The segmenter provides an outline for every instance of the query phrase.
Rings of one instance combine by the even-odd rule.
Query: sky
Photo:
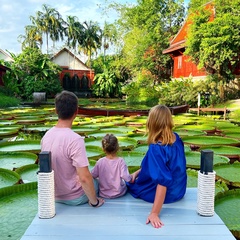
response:
[[[101,26],[105,22],[112,23],[116,17],[116,13],[112,12],[107,14],[103,14],[102,8],[107,5],[105,0],[0,0],[0,48],[4,51],[8,50],[9,52],[17,54],[21,52],[21,45],[18,41],[19,35],[24,34],[24,26],[31,25],[30,16],[35,16],[37,11],[42,11],[42,5],[46,4],[55,9],[60,13],[64,20],[66,20],[66,16],[77,16],[80,22],[89,21],[94,21],[98,22]],[[138,0],[113,0],[117,3],[122,3],[135,4]],[[184,0],[187,2],[190,0]]]

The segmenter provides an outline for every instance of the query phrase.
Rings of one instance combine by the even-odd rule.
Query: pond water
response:
[[[5,220],[0,222],[0,231],[1,239],[20,239],[23,234],[37,212],[37,182],[36,173],[38,169],[37,158],[40,151],[40,140],[47,130],[56,124],[57,118],[52,104],[34,108],[25,106],[21,108],[3,109],[0,114],[0,199],[0,217]],[[214,149],[216,169],[220,169],[217,173],[216,189],[215,194],[227,192],[240,187],[240,175],[236,175],[233,181],[228,181],[228,175],[232,180],[231,171],[236,173],[239,166],[238,162],[240,157],[240,134],[236,136],[236,132],[240,132],[239,126],[229,121],[224,121],[218,116],[199,116],[189,113],[173,116],[175,125],[174,129],[183,139],[185,148],[187,163],[188,183],[188,187],[197,187],[197,173],[200,167],[200,153],[201,149]],[[128,117],[118,116],[88,116],[78,115],[74,121],[73,126],[73,130],[79,134],[85,136],[85,140],[88,158],[92,167],[103,154],[101,147],[101,139],[107,133],[113,133],[118,137],[121,150],[119,153],[127,162],[130,172],[139,167],[142,159],[147,150],[145,127],[147,116],[132,116]],[[106,107],[113,108],[119,106],[117,102],[105,103],[94,101],[94,106],[92,102],[88,102],[88,107]],[[234,203],[240,204],[240,198],[238,194],[234,199]],[[230,230],[234,227],[236,231],[236,224],[226,223]],[[231,212],[239,221],[240,213],[236,212]],[[121,108],[126,105],[123,101]],[[224,210],[219,212],[224,215]],[[195,148],[198,151],[191,151]],[[239,223],[237,229],[240,230]],[[150,107],[145,106],[147,110]]]

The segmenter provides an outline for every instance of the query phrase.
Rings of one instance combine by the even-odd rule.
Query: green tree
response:
[[[109,48],[111,44],[113,44],[117,42],[117,30],[115,25],[113,24],[109,24],[106,22],[105,21],[104,26],[102,33],[102,45],[104,53],[103,52],[104,60],[105,61],[106,52]]]
[[[212,8],[210,9],[203,5],[197,7],[197,4],[193,4],[193,8],[190,11],[190,15],[191,25],[189,29],[188,36],[186,43],[186,49],[185,54],[191,57],[191,60],[197,64],[199,68],[205,68],[209,74],[216,74],[220,81],[227,82],[235,78],[234,73],[237,66],[239,66],[240,60],[240,24],[239,20],[240,12],[240,0],[215,0],[212,4]]]
[[[25,35],[19,35],[19,37],[18,38],[22,45],[22,50],[27,47],[34,48],[42,48],[42,34],[39,30],[37,26],[32,25],[28,25],[26,26],[25,27]]]
[[[98,23],[92,21],[88,22],[85,21],[83,24],[84,28],[84,35],[81,43],[79,46],[79,52],[83,51],[84,54],[87,55],[88,59],[87,61],[87,65],[91,68],[91,62],[93,54],[97,52],[97,50],[101,48],[102,34],[101,28],[99,27]]]
[[[11,54],[15,62],[6,62],[5,65],[10,68],[10,72],[8,70],[4,76],[4,81],[5,87],[11,90],[17,96],[23,99],[31,99],[34,92],[46,92],[48,96],[53,95],[60,91],[61,91],[61,85],[59,79],[59,74],[61,71],[60,67],[52,62],[49,58],[47,54],[42,54],[40,50],[36,48],[25,48],[21,54],[17,55]]]
[[[63,34],[63,29],[64,31],[62,24],[63,24],[63,20],[61,16],[57,10],[51,7],[46,4],[42,4],[42,9],[44,11],[38,11],[37,10],[35,18],[34,16],[30,16],[30,20],[32,21],[32,24],[36,26],[42,33],[46,35],[46,40],[47,54],[49,51],[49,38],[50,38],[54,41],[56,41],[60,39],[62,40],[64,35]]]
[[[170,57],[162,54],[162,51],[168,47],[170,37],[177,32],[184,18],[184,8],[183,1],[157,0],[139,0],[136,6],[124,6],[115,5],[115,7],[120,12],[121,16],[118,22],[118,25],[121,31],[122,37],[120,41],[124,42],[122,51],[123,57],[123,61],[122,63],[129,67],[134,74],[138,73],[143,70],[149,72],[153,78],[153,80],[156,84],[164,79],[171,77],[168,70],[173,62]]]
[[[79,44],[82,44],[84,36],[84,28],[82,24],[81,24],[76,16],[67,16],[67,26],[65,31],[66,33],[67,39],[67,43],[68,47],[72,48],[74,51],[75,53],[77,49]]]
[[[112,72],[107,69],[105,69],[103,73],[99,73],[95,75],[93,88],[93,92],[96,96],[101,97],[120,97],[121,95],[121,84],[119,83],[117,78],[114,72]]]

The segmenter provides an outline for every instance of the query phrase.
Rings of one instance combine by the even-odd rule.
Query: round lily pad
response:
[[[54,126],[52,125],[27,125],[24,129],[25,132],[45,132],[51,128],[52,127]]]
[[[240,141],[236,140],[237,139],[223,137],[217,136],[185,136],[181,138],[185,144],[192,144],[200,146],[209,145],[225,145],[238,146],[240,145]]]
[[[224,163],[226,164],[219,164],[215,166],[214,167],[214,171],[216,171],[216,177],[217,179],[221,179],[222,181],[226,182],[227,185],[235,186],[236,187],[240,187],[240,163],[238,162],[236,162],[232,164]]]
[[[109,130],[108,128],[104,128],[96,131],[94,131],[87,133],[87,136],[91,137],[95,137],[99,138],[98,137],[102,138],[107,134],[113,134],[117,137],[126,137],[127,135],[127,133],[122,132],[119,130],[120,131],[116,130]]]
[[[209,124],[203,124],[195,125],[197,124],[193,124],[191,125],[184,125],[176,126],[175,130],[177,131],[178,130],[183,129],[188,130],[192,130],[196,131],[196,130],[200,131],[204,131],[215,130],[215,127]]]
[[[145,154],[143,153],[132,151],[120,151],[117,155],[123,158],[124,158],[125,162],[126,162],[127,166],[140,166],[143,158]]]
[[[20,175],[18,173],[11,171],[7,169],[0,168],[0,188],[1,188],[13,185],[17,183],[20,179]]]
[[[36,116],[25,116],[27,117],[15,118],[15,119],[17,122],[17,124],[26,124],[41,123],[47,121],[45,120],[47,119]]]
[[[138,142],[146,142],[147,140],[147,135],[146,137],[145,133],[140,132],[138,133],[132,133],[127,135],[128,137],[134,139]]]
[[[176,129],[173,131],[177,133],[181,136],[179,137],[186,136],[196,136],[205,135],[205,133],[203,131],[199,130],[194,130],[180,129]]]
[[[200,150],[202,150],[206,149],[214,151],[214,154],[217,154],[225,156],[231,159],[239,159],[240,155],[240,148],[232,146],[209,146],[205,147],[201,147]]]
[[[226,191],[223,193],[219,193],[215,198],[215,211],[223,221],[236,238],[240,238],[240,210],[239,205],[240,207],[240,189],[235,189],[233,190]]]
[[[14,120],[0,120],[0,126],[3,125],[9,125],[16,124],[16,121]]]
[[[35,163],[37,159],[38,158],[36,154],[28,152],[0,152],[0,165],[1,167],[6,169],[13,170],[22,166]]]
[[[20,175],[23,182],[26,183],[33,182],[37,181],[37,173],[39,170],[39,166],[36,164],[28,164],[30,165],[26,165],[21,167],[17,169],[16,168],[16,172]]]
[[[24,152],[22,151],[27,151],[35,153],[39,153],[41,149],[40,145],[40,141],[35,140],[29,141],[28,141],[22,140],[24,141],[20,141],[6,142],[0,143],[0,151],[8,152],[19,151]]]
[[[185,152],[185,154],[187,163],[187,167],[189,168],[200,169],[201,155],[201,153],[200,152],[192,151],[189,151]],[[215,154],[214,153],[213,162],[214,165],[220,163],[228,163],[230,161],[229,158]]]
[[[187,187],[190,188],[196,188],[198,185],[198,171],[196,170],[191,169],[187,169]]]
[[[12,136],[12,135],[16,136],[19,131],[19,129],[15,128],[16,129],[12,128],[14,129],[5,129],[7,130],[0,129],[0,139],[5,137]]]
[[[0,189],[0,208],[1,216],[4,216],[4,219],[1,220],[1,239],[21,239],[21,238],[28,227],[31,223],[33,219],[36,215],[38,210],[38,202],[37,187],[37,183],[30,183],[28,184],[20,184]]]
[[[134,150],[134,151],[139,152],[146,154],[146,153],[148,149],[148,145],[146,144],[141,144],[137,146]]]
[[[133,139],[126,137],[118,137],[117,135],[119,146],[122,149],[128,149],[132,150],[137,144],[137,141],[134,139]],[[88,137],[90,138],[85,138],[85,145],[88,146],[97,146],[102,148],[102,137],[92,138],[94,137]],[[104,135],[105,137],[105,134]]]
[[[104,155],[104,153],[101,147],[95,146],[86,146],[87,156],[89,159],[93,159],[97,160]]]

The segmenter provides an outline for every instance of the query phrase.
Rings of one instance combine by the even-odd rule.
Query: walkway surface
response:
[[[86,240],[154,240],[158,239],[167,240],[235,240],[234,237],[216,213],[211,217],[204,217],[197,214],[197,188],[188,188],[185,197],[181,200],[175,203],[169,204],[164,204],[161,214],[161,219],[165,224],[162,228],[158,229],[153,228],[150,224],[145,224],[146,218],[151,210],[152,204],[134,198],[128,194],[123,197],[111,200],[106,200],[105,204],[99,208],[95,208],[91,207],[87,204],[80,206],[69,206],[62,204],[56,204],[56,215],[51,219],[39,219],[38,214],[34,219],[20,240],[75,240],[77,239]]]

